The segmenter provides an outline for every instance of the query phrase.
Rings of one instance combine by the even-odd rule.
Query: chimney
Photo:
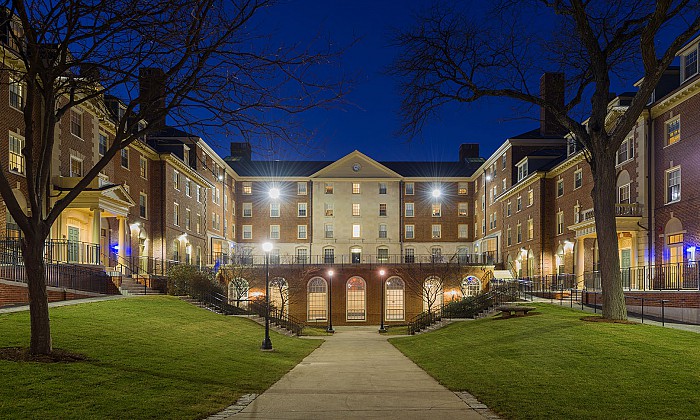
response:
[[[165,100],[166,100],[165,75],[162,69],[158,68],[141,68],[139,71],[139,76],[140,104],[142,112],[146,114],[156,114],[152,120],[151,124],[159,128],[165,127],[166,123]]]
[[[235,161],[250,161],[252,154],[252,148],[249,142],[232,142],[230,145],[230,160]]]
[[[544,73],[540,79],[540,97],[545,101],[558,107],[563,109],[565,102],[565,79],[563,73]],[[540,114],[540,135],[560,135],[566,133],[566,129],[559,124],[552,113],[541,107]]]
[[[472,158],[479,158],[479,143],[462,143],[459,148],[459,162],[465,162],[465,160]]]

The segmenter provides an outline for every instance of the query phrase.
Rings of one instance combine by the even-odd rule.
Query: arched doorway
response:
[[[664,235],[664,253],[663,251],[664,264],[663,268],[665,288],[683,288],[684,252],[684,232],[682,223],[677,217],[673,217],[665,224]]]
[[[307,320],[312,322],[317,321],[327,320],[328,296],[328,290],[326,280],[320,277],[314,277],[307,283]]]
[[[362,278],[356,276],[349,278],[346,284],[346,321],[364,321],[366,318],[366,283]]]
[[[462,280],[461,285],[461,290],[463,297],[468,297],[475,296],[479,294],[481,290],[481,280],[474,276],[468,276]]]
[[[399,277],[390,277],[386,282],[385,287],[386,291],[385,300],[385,320],[390,321],[401,321],[405,319],[405,282]]]

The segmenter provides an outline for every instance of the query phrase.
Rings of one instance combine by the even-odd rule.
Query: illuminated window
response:
[[[352,194],[360,194],[360,183],[352,183]]]
[[[468,215],[468,203],[464,202],[460,202],[459,204],[458,202],[458,216],[463,217],[464,217]]]
[[[432,208],[431,215],[432,213],[432,217],[441,217],[441,203],[433,203],[431,207]]]
[[[666,124],[667,130],[667,145],[674,144],[680,140],[680,118],[676,118]]]
[[[563,234],[564,230],[564,213],[562,212],[558,212],[557,215],[557,234],[559,235]]]
[[[528,240],[532,240],[534,237],[534,223],[532,218],[528,218],[527,222]]]
[[[247,195],[251,195],[252,193],[252,182],[243,182],[242,185],[242,194]]]
[[[666,203],[671,203],[679,201],[681,196],[681,172],[680,167],[677,167],[666,171]]]
[[[360,216],[360,204],[358,203],[353,203],[352,206],[352,216]]]
[[[332,183],[325,183],[325,194],[333,194],[334,190],[334,187]]]
[[[390,321],[402,321],[405,317],[404,303],[405,287],[404,281],[398,277],[392,277],[386,280],[385,287],[386,292],[385,301],[385,320]]]
[[[70,177],[82,177],[83,173],[83,160],[74,156],[70,156]]]
[[[365,321],[366,307],[365,296],[366,286],[363,279],[359,277],[352,277],[347,281],[346,288],[346,319],[349,321]]]
[[[176,190],[179,190],[180,188],[180,181],[179,172],[176,170],[174,170],[173,173],[173,185]]]
[[[467,183],[460,182],[458,185],[458,195],[466,195],[468,191]]]
[[[325,216],[332,217],[334,214],[334,204],[332,203],[324,203],[324,212]]]
[[[353,224],[352,227],[352,237],[355,238],[360,238],[361,236],[361,226],[358,224]]]
[[[9,165],[8,167],[10,171],[20,174],[25,174],[25,159],[22,150],[24,146],[24,139],[21,138],[13,134],[9,134]]]
[[[387,216],[387,205],[384,203],[380,203],[379,206],[379,216]]]
[[[308,303],[307,316],[307,321],[319,321],[327,319],[327,301],[328,297],[327,290],[327,285],[325,279],[319,277],[315,277],[309,281],[307,288],[307,299]]]

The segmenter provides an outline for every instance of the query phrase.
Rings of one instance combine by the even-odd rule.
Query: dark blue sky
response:
[[[286,0],[269,9],[265,21],[273,24],[276,36],[288,43],[297,38],[303,43],[320,36],[326,36],[342,48],[357,40],[345,53],[340,64],[329,71],[342,70],[357,81],[347,98],[348,104],[330,109],[317,109],[302,116],[306,128],[316,131],[315,148],[305,149],[303,156],[287,148],[276,151],[272,157],[268,154],[253,157],[259,159],[311,159],[334,160],[356,149],[378,160],[457,160],[459,144],[467,142],[480,143],[481,156],[488,157],[506,138],[537,127],[538,110],[526,108],[511,100],[487,98],[472,104],[457,104],[442,109],[441,117],[425,126],[421,139],[408,140],[395,135],[400,126],[398,115],[400,100],[396,80],[384,72],[398,52],[390,45],[392,28],[407,28],[414,22],[414,14],[430,2],[414,0],[358,0],[352,1],[330,0]],[[228,154],[227,138],[214,140],[223,157]],[[631,84],[623,89],[632,89]]]

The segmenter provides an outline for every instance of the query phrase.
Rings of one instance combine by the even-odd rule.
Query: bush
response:
[[[183,264],[172,267],[168,272],[168,294],[175,295],[189,295],[196,299],[202,299],[206,293],[211,292],[223,293],[224,292],[221,286],[215,279],[212,273],[208,271],[203,271],[197,266]]]

